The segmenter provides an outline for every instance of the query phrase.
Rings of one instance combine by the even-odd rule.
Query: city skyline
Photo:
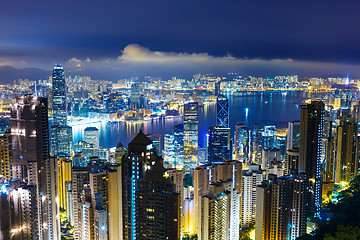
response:
[[[0,11],[0,240],[331,240],[360,239],[360,39],[358,14],[360,3],[353,1],[302,2],[280,1],[182,1],[146,0],[128,1],[65,0],[56,2],[42,0],[34,1],[3,1]]]
[[[172,3],[157,1],[150,3],[142,1],[132,3],[128,2],[90,3],[82,1],[64,1],[56,6],[45,1],[39,1],[35,3],[22,2],[22,8],[17,7],[19,3],[5,2],[0,11],[3,37],[0,41],[0,72],[3,77],[20,72],[4,66],[19,68],[35,68],[20,78],[46,77],[45,72],[52,64],[62,63],[71,75],[89,75],[98,79],[117,80],[124,77],[151,75],[167,77],[176,75],[187,76],[201,72],[213,72],[217,73],[236,72],[243,74],[258,75],[275,74],[326,75],[330,74],[360,76],[360,49],[357,43],[360,39],[360,35],[354,29],[359,28],[356,16],[359,3],[330,1],[325,4],[312,2],[290,3],[286,1],[252,3],[233,1],[220,4],[215,1],[209,1],[205,4],[192,2]]]

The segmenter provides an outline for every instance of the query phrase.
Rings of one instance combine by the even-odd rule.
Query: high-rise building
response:
[[[26,95],[16,99],[16,103],[12,106],[11,113],[11,118],[12,158],[12,177],[17,178],[31,185],[35,185],[37,193],[38,213],[39,218],[37,222],[41,228],[40,239],[58,239],[60,232],[60,228],[57,222],[58,218],[54,217],[59,211],[58,207],[56,203],[58,189],[57,184],[57,161],[49,157],[49,137],[47,99]]]
[[[123,220],[122,216],[123,212],[122,207],[122,176],[121,167],[119,164],[122,162],[118,162],[119,163],[111,168],[113,169],[108,170],[108,201],[109,209],[108,207],[109,217],[108,223],[109,229],[109,239],[122,239],[123,235]]]
[[[132,110],[136,110],[140,108],[141,102],[141,89],[139,84],[135,83],[134,82],[131,86],[130,99],[130,106]]]
[[[175,156],[175,152],[174,135],[172,134],[165,134],[164,137],[164,148],[163,152],[164,164],[167,168],[171,168],[176,167]]]
[[[198,103],[196,102],[192,102],[184,105],[184,120],[183,118],[184,124],[184,162],[185,170],[189,172],[190,168],[196,167],[198,160],[197,162],[198,150]]]
[[[261,169],[259,165],[250,165],[247,171],[242,177],[242,194],[241,217],[241,228],[248,227],[255,222],[256,202],[256,186],[260,184],[265,178],[265,173]]]
[[[72,162],[67,159],[67,157],[59,157],[58,162],[58,175],[59,181],[58,179],[59,185],[59,200],[60,208],[66,211],[67,211],[67,197],[68,189],[69,189],[68,185],[71,184],[71,175]]]
[[[72,127],[68,126],[51,126],[51,130],[50,134],[51,134],[50,138],[51,142],[51,154],[54,156],[69,156],[67,157],[73,156],[73,150],[72,131]]]
[[[285,174],[288,175],[290,174],[291,170],[295,170],[298,169],[299,163],[299,149],[289,149],[286,151],[285,162]]]
[[[10,180],[6,185],[2,185],[2,188],[0,196],[0,230],[0,239],[42,239],[41,225],[39,224],[37,187],[33,185],[24,185],[20,186],[20,180]]]
[[[0,178],[4,177],[5,178],[10,179],[10,159],[9,150],[10,152],[9,145],[9,138],[6,136],[0,136]]]
[[[356,146],[357,142],[357,124],[355,123],[355,119],[349,116],[342,116],[339,121],[339,125],[337,126],[336,143],[336,162],[335,181],[336,183],[345,182],[350,183],[353,178],[358,174],[358,166]]]
[[[53,125],[56,126],[66,126],[67,124],[67,114],[66,107],[67,107],[66,100],[66,83],[64,70],[62,66],[58,64],[56,64],[53,70],[52,79],[52,83],[53,117]]]
[[[123,227],[123,239],[136,239],[137,235],[136,214],[136,190],[138,187],[138,181],[145,176],[145,171],[151,166],[153,161],[158,157],[153,150],[152,146],[152,142],[141,130],[128,145],[128,153],[123,156],[122,163],[122,195]]]
[[[99,130],[95,127],[88,127],[84,129],[84,141],[90,144],[94,144],[97,147],[99,147]]]
[[[214,239],[239,239],[239,230],[240,194],[236,190],[231,188],[231,181],[227,182],[212,184],[210,186],[209,193],[205,196],[199,198],[198,215],[197,219],[198,225],[198,236],[199,240]]]
[[[229,101],[224,95],[220,94],[221,95],[218,95],[216,103],[216,125],[219,127],[229,128]]]
[[[122,157],[126,154],[127,150],[126,149],[122,144],[120,140],[118,144],[116,147],[116,154],[115,152],[116,163],[121,163]]]
[[[175,161],[175,167],[179,169],[182,169],[184,166],[184,126],[183,124],[179,124],[179,125],[174,126],[173,130],[174,140],[174,147],[175,157],[174,155]]]
[[[136,192],[136,220],[135,224],[137,229],[136,234],[136,239],[152,240],[163,239],[180,239],[180,194],[175,191],[175,185],[163,175],[166,171],[162,164],[161,158],[157,158],[152,166],[146,172],[145,177],[139,180],[138,189]]]
[[[243,163],[248,163],[250,159],[250,147],[249,128],[244,124],[246,123],[237,123],[235,127],[233,148],[234,156],[234,160],[237,160],[242,162]]]
[[[288,122],[287,144],[287,149],[292,149],[296,148],[297,149],[299,148],[300,132],[300,122],[298,121]]]
[[[51,149],[50,153],[54,156],[69,156],[69,157],[73,155],[72,150],[73,145],[72,136],[72,128],[67,125],[67,89],[64,70],[62,66],[57,64],[53,69],[52,80],[52,90],[51,94],[52,98],[53,120],[50,133]]]
[[[82,208],[83,204],[81,202],[81,197],[83,194],[84,190],[89,188],[89,174],[86,167],[74,167],[72,170],[72,187],[73,203],[74,209],[73,213],[74,221],[74,238],[77,240],[85,239],[84,238],[83,234],[82,236],[83,230],[83,226],[85,226],[82,219],[82,213],[83,215]]]
[[[269,175],[269,179],[256,187],[257,196],[256,197],[256,215],[255,240],[294,240],[306,233],[306,181],[304,173],[293,173],[293,175],[278,178],[274,175]]]
[[[300,114],[300,126],[299,159],[299,166],[298,171],[306,173],[309,184],[308,198],[309,202],[309,214],[319,214],[321,206],[322,193],[321,192],[321,168],[322,164],[321,162],[322,142],[323,132],[324,114],[325,116],[324,103],[321,101],[311,101],[311,103],[302,106]]]
[[[231,160],[231,145],[230,132],[230,128],[221,127],[215,126],[217,127],[210,127],[209,130],[210,135],[209,138],[208,155],[208,159],[209,163],[216,163],[224,161],[228,161]]]

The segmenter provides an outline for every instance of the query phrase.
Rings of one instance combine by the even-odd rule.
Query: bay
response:
[[[287,122],[292,121],[299,120],[300,116],[300,106],[306,98],[306,93],[296,91],[290,92],[271,91],[269,92],[263,92],[242,96],[238,96],[226,95],[230,101],[230,126],[233,133],[236,122],[245,122],[250,128],[253,123],[258,123],[262,126],[267,125],[274,125],[279,128],[283,128],[287,127]],[[167,133],[171,133],[174,126],[182,122],[182,118],[167,119],[163,119],[148,121],[141,123],[107,122],[101,122],[82,124],[73,126],[73,141],[75,143],[83,139],[83,130],[90,126],[99,128],[100,140],[100,147],[107,148],[115,147],[120,140],[125,148],[141,128],[145,134],[159,134],[162,136]],[[216,103],[211,103],[199,108],[199,147],[203,147],[205,142],[209,127],[216,125]]]

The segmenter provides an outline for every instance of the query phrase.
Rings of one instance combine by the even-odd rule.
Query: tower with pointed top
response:
[[[216,125],[220,127],[229,128],[229,101],[224,95],[220,94],[221,95],[218,95],[216,103]]]
[[[132,240],[136,238],[138,231],[136,223],[137,219],[136,210],[136,189],[138,189],[138,184],[139,180],[145,178],[145,173],[159,157],[157,155],[155,150],[152,146],[152,142],[141,130],[128,145],[128,152],[123,156],[121,160],[122,182],[122,195],[123,227],[123,238]]]
[[[52,79],[52,96],[53,116],[53,120],[51,128],[51,155],[56,156],[72,156],[72,128],[67,125],[67,118],[66,87],[66,83],[64,70],[62,66],[58,64],[56,64],[53,70]]]

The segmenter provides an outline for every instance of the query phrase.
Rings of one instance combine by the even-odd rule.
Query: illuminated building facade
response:
[[[304,173],[295,174],[278,178],[274,175],[269,175],[269,180],[264,181],[256,187],[257,196],[256,197],[256,215],[255,236],[255,240],[295,240],[306,233],[306,179]]]
[[[349,183],[358,173],[357,147],[357,125],[355,122],[355,118],[348,116],[343,116],[339,121],[339,125],[337,126],[336,143],[336,162],[335,181],[336,183],[345,182]]]
[[[136,234],[136,239],[152,240],[163,239],[180,239],[180,225],[181,227],[180,218],[180,194],[175,191],[175,185],[168,178],[164,177],[165,169],[159,157],[146,173],[145,178],[139,180],[138,189],[136,192],[136,225],[137,229]]]
[[[265,174],[261,169],[259,165],[250,165],[247,171],[242,177],[242,195],[241,218],[241,228],[247,227],[254,223],[255,223],[256,203],[256,186],[260,184],[265,178]]]
[[[9,150],[10,152],[9,145],[9,138],[6,136],[0,136],[0,178],[3,177],[9,179],[10,179],[10,157]]]
[[[57,239],[60,235],[60,228],[57,216],[59,209],[58,203],[56,203],[58,188],[57,163],[56,159],[50,158],[49,154],[48,107],[47,98],[34,97],[29,95],[16,98],[16,103],[12,106],[11,113],[11,120],[12,163],[13,167],[12,170],[13,178],[17,178],[25,182],[30,185],[36,185],[38,199],[37,200],[38,205],[37,208],[39,219],[38,223],[41,227],[40,239]]]
[[[53,69],[52,80],[52,90],[51,94],[52,98],[53,120],[50,133],[51,133],[50,139],[51,141],[51,155],[56,156],[72,156],[72,149],[73,145],[72,138],[72,128],[69,126],[67,126],[67,89],[64,70],[62,66],[57,64]]]
[[[68,185],[71,184],[71,174],[72,162],[70,161],[65,157],[59,157],[58,162],[58,168],[59,196],[59,200],[60,208],[65,210],[68,211],[67,206],[67,193],[69,188]]]
[[[210,135],[209,139],[208,154],[208,159],[209,163],[217,163],[219,162],[231,160],[231,145],[230,132],[230,128],[221,127],[215,126],[217,127],[210,127],[209,130]]]
[[[84,141],[87,143],[95,145],[97,147],[99,147],[99,130],[95,127],[88,127],[84,129]]]
[[[198,160],[197,162],[198,150],[198,103],[196,102],[191,102],[193,103],[188,103],[184,105],[184,115],[183,119],[184,123],[184,165],[186,170],[189,171],[191,167],[196,167]]]
[[[123,226],[123,239],[136,239],[137,235],[136,217],[136,190],[138,186],[138,181],[145,176],[145,171],[151,166],[152,162],[158,157],[154,151],[152,147],[152,142],[141,130],[128,145],[128,153],[123,156],[122,163],[122,192]]]
[[[323,101],[311,101],[311,103],[302,106],[300,113],[300,120],[299,165],[298,172],[305,172],[309,181],[309,193],[308,191],[309,211],[310,214],[319,214],[321,206],[321,167],[322,138],[323,134],[324,115],[325,113]]]
[[[65,126],[67,125],[66,96],[66,83],[64,70],[62,66],[57,64],[54,68],[53,70],[52,79],[52,84],[53,116],[53,125],[56,126]]]
[[[220,94],[217,98],[216,105],[216,126],[220,127],[229,128],[229,101],[225,96]]]
[[[234,160],[237,160],[246,163],[249,161],[250,157],[250,147],[249,128],[243,123],[239,123],[235,125],[235,127],[233,148],[234,154]]]

